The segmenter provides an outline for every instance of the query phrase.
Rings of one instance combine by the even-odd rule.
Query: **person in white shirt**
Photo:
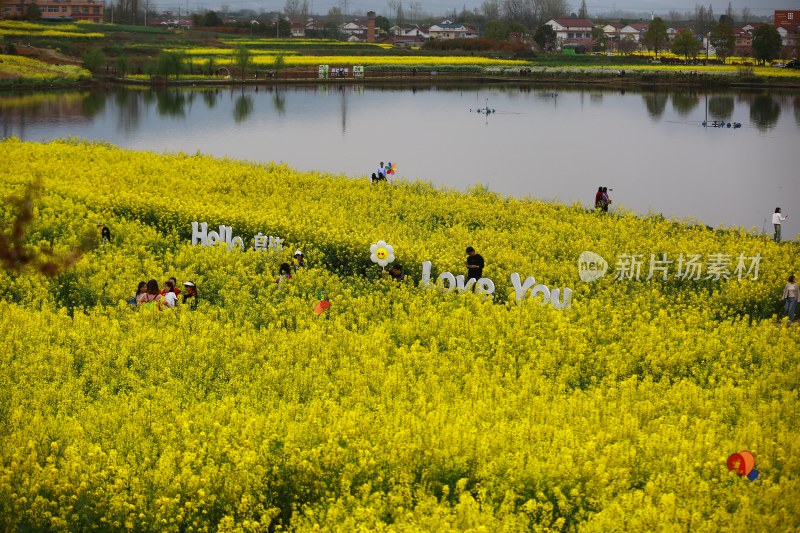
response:
[[[164,307],[169,308],[174,308],[177,303],[177,296],[174,291],[174,284],[170,281],[166,281],[163,286],[163,303]]]
[[[774,242],[781,242],[781,222],[789,216],[782,216],[780,207],[776,207],[773,217],[772,222],[774,226]]]

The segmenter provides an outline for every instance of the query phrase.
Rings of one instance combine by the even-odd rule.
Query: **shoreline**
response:
[[[569,84],[604,87],[617,89],[634,88],[656,88],[737,89],[741,90],[770,89],[796,91],[800,90],[800,79],[793,79],[782,82],[775,80],[750,80],[710,74],[697,75],[647,71],[640,73],[618,69],[625,74],[612,76],[601,76],[570,71],[549,70],[546,76],[458,75],[448,74],[403,76],[391,75],[378,75],[356,78],[281,77],[237,80],[231,79],[198,78],[167,80],[156,77],[146,80],[105,76],[72,83],[42,85],[29,83],[12,84],[0,86],[0,92],[24,90],[39,90],[88,89],[106,86],[149,86],[155,88],[180,87],[204,87],[323,85],[403,85],[409,87],[439,85],[471,85],[514,84],[535,86],[553,84]]]

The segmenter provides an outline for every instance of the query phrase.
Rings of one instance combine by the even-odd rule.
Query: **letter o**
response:
[[[442,272],[439,276],[437,281],[437,285],[449,292],[453,291],[456,287],[456,282],[455,277],[452,273],[448,272]],[[443,282],[448,281],[448,285],[446,288]]]

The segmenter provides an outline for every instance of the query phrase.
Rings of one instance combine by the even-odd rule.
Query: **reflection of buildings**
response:
[[[99,23],[103,21],[104,13],[104,2],[100,0],[35,0],[6,0],[3,12],[4,18],[21,18],[30,4],[35,3],[41,11],[42,19],[67,19]]]

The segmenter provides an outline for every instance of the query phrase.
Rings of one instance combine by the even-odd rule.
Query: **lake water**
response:
[[[496,86],[400,88],[348,85],[318,85],[280,88],[171,89],[160,91],[121,88],[49,93],[0,93],[2,135],[37,141],[71,136],[106,141],[126,148],[208,154],[245,160],[285,162],[296,168],[368,177],[381,161],[395,163],[399,179],[419,179],[461,190],[480,183],[501,194],[592,204],[597,186],[609,186],[613,203],[639,213],[658,212],[670,217],[694,219],[713,226],[739,226],[771,233],[771,215],[777,205],[789,216],[783,227],[784,239],[795,239],[800,231],[800,92],[728,92],[609,90],[591,87]],[[705,120],[741,123],[741,128],[703,127]],[[487,115],[475,111],[487,107],[496,111]]]

